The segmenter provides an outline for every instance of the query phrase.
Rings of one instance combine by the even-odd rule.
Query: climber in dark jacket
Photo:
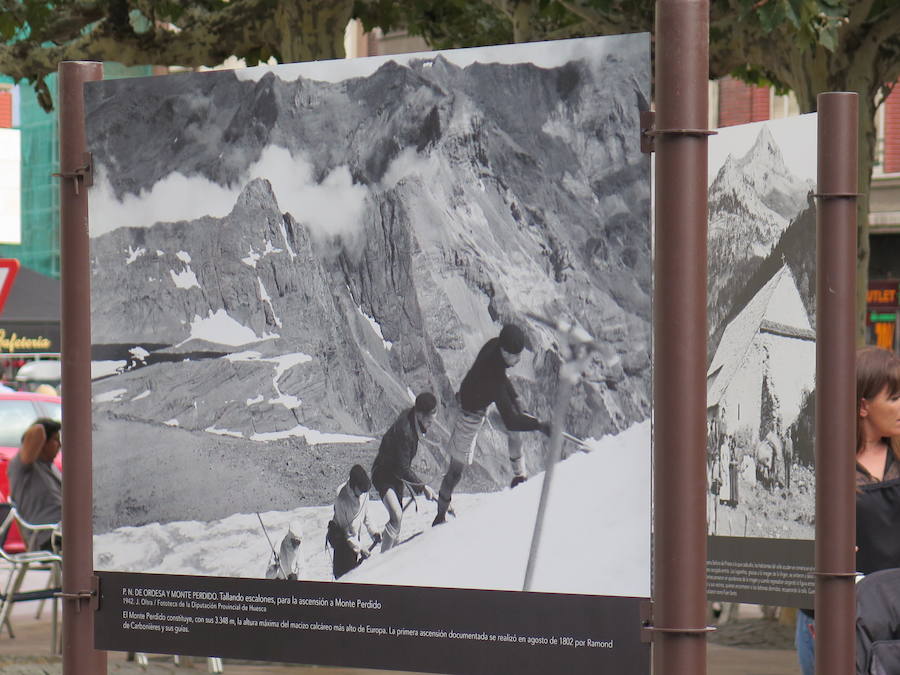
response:
[[[497,338],[492,338],[483,346],[462,382],[458,396],[460,407],[449,440],[450,465],[441,483],[438,499],[438,510],[434,525],[443,523],[455,488],[461,478],[465,466],[472,463],[478,432],[483,424],[488,406],[495,403],[507,432],[509,456],[513,471],[512,488],[527,478],[522,453],[522,440],[518,432],[539,430],[546,435],[550,435],[550,425],[522,412],[518,403],[518,397],[506,371],[518,363],[525,345],[525,335],[517,325],[505,324]]]
[[[420,436],[426,434],[435,418],[437,402],[433,394],[426,392],[418,396],[413,407],[404,410],[384,435],[372,468],[372,482],[378,492],[389,514],[389,520],[382,533],[382,553],[398,544],[402,520],[402,501],[406,488],[414,495],[423,494],[429,500],[436,501],[437,496],[433,489],[422,481],[412,468],[412,462],[417,453]]]

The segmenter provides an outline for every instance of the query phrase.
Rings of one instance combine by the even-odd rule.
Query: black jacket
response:
[[[885,569],[900,567],[900,478],[897,478],[897,462],[889,451],[886,460],[884,474],[885,480],[878,481],[872,478],[861,466],[857,465],[856,480],[857,484],[856,505],[856,541],[858,548],[856,559],[858,571],[866,574]]]
[[[416,428],[415,411],[413,407],[403,411],[382,438],[377,455],[374,461],[372,471],[372,481],[378,487],[382,484],[394,485],[400,479],[413,485],[409,486],[418,494],[422,492],[422,481],[412,469],[411,464],[417,453],[419,438]],[[397,495],[403,495],[401,490]]]
[[[496,404],[505,425],[509,431],[532,431],[540,428],[540,422],[532,416],[522,413],[519,407],[515,390],[506,373],[507,366],[502,357],[498,338],[493,338],[484,345],[477,356],[474,363],[464,378],[460,388],[460,402],[463,409],[472,413],[483,413],[491,403]]]
[[[856,675],[895,675],[900,673],[900,569],[887,569],[870,574],[857,584],[856,657]]]

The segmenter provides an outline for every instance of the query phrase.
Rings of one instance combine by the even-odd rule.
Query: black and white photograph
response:
[[[522,591],[550,446],[561,373],[576,381],[560,429],[564,438],[534,562],[532,591],[634,597],[650,596],[651,265],[649,156],[640,152],[640,111],[650,109],[649,38],[645,34],[96,82],[85,86],[88,141],[96,173],[90,195],[95,569],[105,571]],[[719,315],[710,391],[710,422],[721,445],[757,462],[767,436],[797,439],[787,475],[780,459],[763,471],[738,461],[738,479],[720,485],[710,531],[738,528],[742,512],[767,497],[779,505],[783,490],[802,490],[808,467],[800,427],[813,385],[805,369],[782,381],[784,368],[812,349],[805,250],[796,260],[784,240],[809,213],[807,178],[785,170],[772,196],[741,192],[736,208],[767,208],[744,226],[759,230],[756,248],[723,224],[716,264],[736,274],[718,284],[710,306],[731,308]],[[739,158],[726,163],[710,193],[722,188],[719,219],[728,220],[726,185]],[[749,404],[736,379],[754,367],[762,380]],[[775,171],[780,146],[762,129],[763,150]],[[710,471],[726,481],[730,461],[715,450]],[[743,280],[763,274],[782,261],[748,298]],[[758,366],[748,367],[737,351],[756,350]]]
[[[707,413],[708,533],[715,536],[803,540],[814,539],[814,472],[816,232],[815,193],[816,163],[816,115],[724,128],[710,139],[709,184],[709,244]]]

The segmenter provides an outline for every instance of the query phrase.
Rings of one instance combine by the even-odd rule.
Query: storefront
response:
[[[60,346],[60,281],[41,274],[23,266],[19,270],[0,316],[0,378],[7,383],[13,383],[20,367],[29,361],[59,358]]]
[[[866,323],[867,337],[867,343],[896,351],[898,350],[898,324],[898,280],[871,280],[868,285]]]

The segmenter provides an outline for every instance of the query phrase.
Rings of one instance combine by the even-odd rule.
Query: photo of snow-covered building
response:
[[[804,151],[803,140],[815,142],[815,119],[810,117],[724,130],[710,156],[721,165],[710,167],[709,362],[707,373],[707,415],[708,531],[710,535],[767,538],[809,539],[813,537],[814,476],[812,439],[815,379],[815,211],[812,196],[815,165]],[[750,147],[742,154],[734,151],[742,145]]]
[[[722,508],[723,504],[736,509],[759,490],[789,489],[790,474],[798,474],[791,435],[815,382],[815,334],[811,327],[791,271],[785,266],[761,289],[725,330],[707,374],[707,417],[712,456],[710,460],[710,482],[718,485],[719,504],[713,504],[714,517],[710,520],[710,534],[741,535],[746,531],[746,521]],[[764,534],[765,523],[761,522],[751,530],[758,536]]]
[[[800,412],[803,394],[813,390],[815,379],[815,334],[811,327],[797,287],[790,270],[785,266],[757,293],[751,301],[726,328],[707,373],[707,416],[709,421],[733,434],[745,429],[754,438],[765,438],[765,432],[773,427],[783,431],[795,423]],[[778,402],[771,415],[763,419],[763,400],[768,396]]]

